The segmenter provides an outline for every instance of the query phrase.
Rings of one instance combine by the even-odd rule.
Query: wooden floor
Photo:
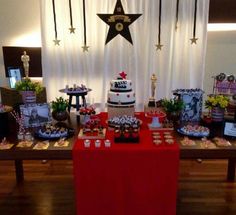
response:
[[[21,185],[16,186],[15,179],[13,161],[0,161],[0,215],[75,215],[74,190],[72,172],[72,165],[71,161],[53,161],[43,164],[39,161],[24,161],[25,177],[25,182]],[[226,182],[226,172],[227,162],[222,160],[208,161],[204,160],[200,163],[193,161],[181,161],[180,168],[179,186],[177,204],[177,215],[235,215],[236,213],[236,183],[232,183]]]

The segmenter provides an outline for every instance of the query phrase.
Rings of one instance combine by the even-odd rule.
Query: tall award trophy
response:
[[[29,55],[27,55],[26,51],[24,51],[22,56],[21,57],[21,61],[23,62],[23,66],[26,79],[27,78],[29,77],[29,63],[30,59]]]
[[[149,98],[148,108],[149,107],[154,107],[156,106],[155,101],[155,94],[156,86],[157,78],[155,74],[152,74],[151,79],[151,98]]]

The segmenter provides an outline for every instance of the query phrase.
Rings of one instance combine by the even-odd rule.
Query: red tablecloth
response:
[[[107,132],[107,138],[112,140],[112,144],[110,148],[105,148],[103,143],[101,148],[95,148],[92,140],[92,147],[88,148],[84,148],[83,140],[77,140],[74,146],[73,153],[74,172],[76,193],[77,215],[174,215],[176,212],[176,204],[177,184],[179,161],[179,148],[177,144],[155,146],[152,142],[151,132],[143,124],[143,128],[140,133],[140,142],[137,144],[117,144],[113,142],[112,136],[112,132]]]

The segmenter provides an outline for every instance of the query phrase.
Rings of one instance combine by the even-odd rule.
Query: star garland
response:
[[[73,20],[72,7],[71,0],[69,0],[69,5],[70,19],[70,29],[69,27],[70,33],[75,33],[75,29],[77,28],[74,28],[73,24]]]
[[[59,47],[60,43],[60,40],[58,40],[57,35],[57,26],[56,17],[55,4],[55,0],[52,0],[53,12],[54,24],[55,38],[53,41],[54,43],[54,45],[58,45]]]
[[[116,25],[115,25],[117,33],[114,36],[114,31],[109,33],[111,34],[112,33],[112,37],[111,35],[107,37],[106,44],[114,37],[118,34],[120,34],[123,36],[132,44],[132,39],[128,30],[128,25],[129,25],[138,18],[141,14],[132,14],[132,15],[136,15],[136,17],[132,17],[131,14],[124,14],[123,8],[121,4],[120,0],[117,0],[117,5],[113,14],[96,14],[102,19],[106,22],[104,18],[110,18],[110,19],[116,15],[120,15],[121,14],[116,14],[116,10],[118,7],[122,9],[119,13],[123,12],[122,16],[123,15],[126,15],[129,19],[133,18],[129,24],[126,26],[123,25],[127,23],[122,23],[122,29],[119,29],[118,24],[121,25],[121,23],[116,23]],[[157,51],[162,49],[163,45],[161,43],[161,27],[162,5],[162,0],[159,0],[159,13],[158,34],[158,44],[155,45]],[[84,35],[84,45],[82,46],[83,52],[88,51],[89,47],[87,44],[86,23],[86,7],[85,0],[83,0],[83,13]],[[196,34],[196,28],[197,12],[198,0],[195,0],[194,11],[193,35],[193,36],[190,40],[192,45],[193,44],[197,44],[198,37],[197,39]],[[55,5],[55,0],[52,0],[53,13],[54,29],[55,35],[55,39],[53,40],[54,44],[59,46],[61,40],[58,39],[57,24]],[[71,0],[69,0],[70,23],[70,33],[75,33],[75,29],[73,25],[73,20],[72,7]],[[175,25],[175,29],[176,31],[178,27],[179,9],[179,1],[181,0],[176,0],[176,16]],[[122,35],[121,32],[122,31],[124,27],[125,27],[128,32],[124,32],[128,35]],[[112,28],[111,23],[107,23],[110,27],[110,31],[111,31],[111,26]]]
[[[194,20],[193,33],[193,38],[189,39],[191,40],[191,44],[194,44],[192,43],[197,44],[198,37],[197,39],[196,36],[196,26],[197,12],[197,6],[198,0],[195,0],[194,16]]]
[[[87,40],[86,36],[87,38],[86,31],[86,9],[85,0],[83,0],[83,14],[84,28],[84,46],[82,46],[83,52],[87,51],[88,53],[89,46],[87,46]]]
[[[159,18],[158,33],[158,44],[154,45],[156,46],[156,50],[161,50],[161,49],[163,45],[161,43],[161,19],[162,5],[162,0],[159,0]]]
[[[178,28],[178,24],[179,12],[179,0],[177,0],[176,3],[176,17],[175,26],[175,30],[179,29]]]

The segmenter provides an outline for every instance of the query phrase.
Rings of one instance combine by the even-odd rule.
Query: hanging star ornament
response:
[[[89,46],[87,46],[87,41],[86,26],[86,4],[85,0],[83,0],[83,15],[84,29],[84,46],[82,46],[83,52],[87,51],[88,53]]]
[[[58,38],[57,30],[57,26],[56,13],[55,4],[55,0],[52,0],[53,11],[53,15],[54,27],[55,39],[53,40],[54,44],[54,45],[58,45],[59,47],[60,43],[60,40],[56,39]]]
[[[160,50],[160,52],[163,46],[161,43],[161,24],[162,10],[162,0],[159,0],[159,16],[158,31],[158,44],[154,45],[156,46],[156,51]]]
[[[175,31],[179,30],[178,29],[178,25],[176,23],[175,27]]]
[[[197,25],[196,27],[197,14],[197,10],[198,0],[195,0],[194,14],[194,18],[193,31],[193,38],[189,39],[191,40],[191,44],[197,44],[198,37],[197,39],[196,37],[196,29]]]
[[[70,32],[71,33],[75,33],[75,29],[77,28],[71,27],[69,28]]]
[[[54,45],[58,45],[59,47],[60,43],[60,40],[56,39],[54,41],[53,39]]]
[[[189,40],[191,40],[191,44],[197,44],[197,42],[198,38],[194,37]]]
[[[70,29],[69,27],[70,33],[75,33],[75,28],[73,26],[73,20],[72,5],[71,0],[69,0],[69,6],[70,20]]]
[[[135,20],[139,18],[142,14],[125,14],[124,11],[121,1],[122,0],[117,0],[115,8],[113,14],[97,14],[104,22],[110,26],[109,29],[106,40],[106,44],[119,34],[122,36],[132,44],[133,44],[131,35],[129,29],[129,25],[131,25]]]
[[[86,45],[86,43],[83,47],[82,45],[83,52],[87,51],[88,53],[89,46]]]
[[[177,0],[176,3],[176,14],[175,27],[175,31],[177,31],[178,27],[179,13],[179,0]]]
[[[156,51],[159,50],[161,50],[163,46],[164,45],[162,45],[159,43],[155,45],[156,47]]]

